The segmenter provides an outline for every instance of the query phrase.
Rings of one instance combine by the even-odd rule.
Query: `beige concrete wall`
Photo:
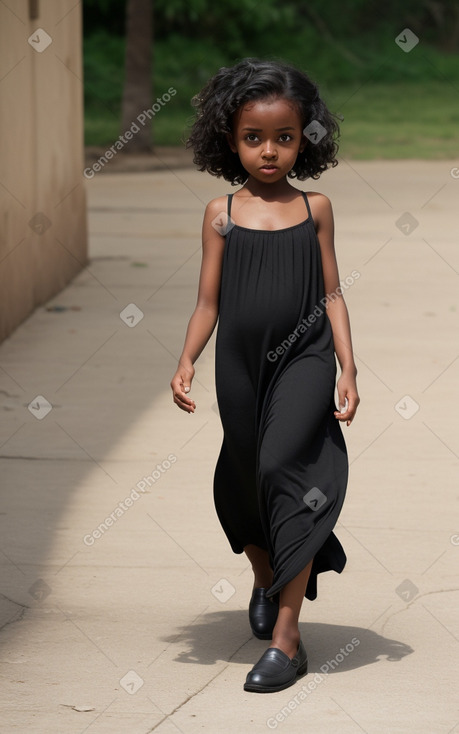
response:
[[[0,2],[0,341],[4,338],[39,305],[44,303],[63,288],[87,262],[87,234],[83,134],[82,15],[81,3],[75,4],[74,0],[16,0],[7,6]],[[45,32],[52,42],[44,49],[47,39]]]

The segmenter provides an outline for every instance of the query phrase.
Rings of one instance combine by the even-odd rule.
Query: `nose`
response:
[[[272,159],[277,157],[277,152],[275,144],[273,141],[267,140],[265,143],[264,149],[262,153],[262,157],[266,159]]]

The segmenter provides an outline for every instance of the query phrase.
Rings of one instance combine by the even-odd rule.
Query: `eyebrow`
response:
[[[263,128],[244,127],[243,130],[246,131],[261,132]],[[287,127],[277,128],[276,131],[281,131],[292,130],[296,129],[292,126],[285,126]]]

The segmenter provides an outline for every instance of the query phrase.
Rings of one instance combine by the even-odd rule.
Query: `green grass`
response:
[[[341,126],[340,155],[355,159],[457,159],[459,155],[457,136],[459,114],[459,55],[442,56],[430,48],[424,48],[415,56],[416,50],[404,55],[389,38],[387,46],[369,59],[364,69],[347,67],[336,57],[335,68],[340,70],[342,81],[331,78],[333,64],[329,56],[310,66],[318,66],[318,74],[315,78],[330,109],[344,116]],[[172,85],[178,92],[154,118],[154,144],[159,145],[181,145],[193,115],[190,99],[219,66],[231,63],[215,45],[172,36],[156,43],[154,96],[160,96]],[[85,83],[85,144],[93,146],[109,146],[120,136],[120,104],[123,80],[124,46],[122,39],[99,34],[84,40]],[[292,47],[290,60],[299,65],[296,50]]]
[[[121,133],[119,117],[102,110],[94,110],[85,112],[85,144],[89,146],[111,146]],[[155,145],[164,146],[180,146],[184,137],[187,118],[192,114],[192,110],[187,114],[180,110],[168,110],[164,109],[155,117],[153,131]]]
[[[447,85],[440,85],[432,82],[424,85],[404,84],[368,84],[358,89],[357,85],[342,87],[327,94],[327,101],[333,111],[344,116],[341,126],[340,155],[354,159],[459,159],[458,133],[459,123],[459,111],[457,99]],[[176,96],[154,119],[154,139],[156,145],[181,145],[193,113],[192,109],[184,110]],[[120,133],[118,116],[100,107],[85,112],[85,136],[87,145],[110,146]]]
[[[400,159],[404,158],[435,159],[457,159],[459,155],[458,139],[459,115],[458,94],[449,83],[427,82],[423,84],[404,83],[392,84],[366,84],[353,93],[352,87],[336,90],[328,100],[333,110],[343,115],[344,119],[341,125],[340,153],[347,157],[357,159]]]

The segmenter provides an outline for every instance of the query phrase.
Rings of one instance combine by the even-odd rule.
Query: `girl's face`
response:
[[[290,100],[279,98],[247,102],[238,109],[233,118],[233,133],[227,137],[231,150],[238,153],[241,162],[248,174],[258,181],[269,184],[280,180],[293,168],[299,152],[303,151],[307,141],[302,130],[301,118],[296,107]]]

